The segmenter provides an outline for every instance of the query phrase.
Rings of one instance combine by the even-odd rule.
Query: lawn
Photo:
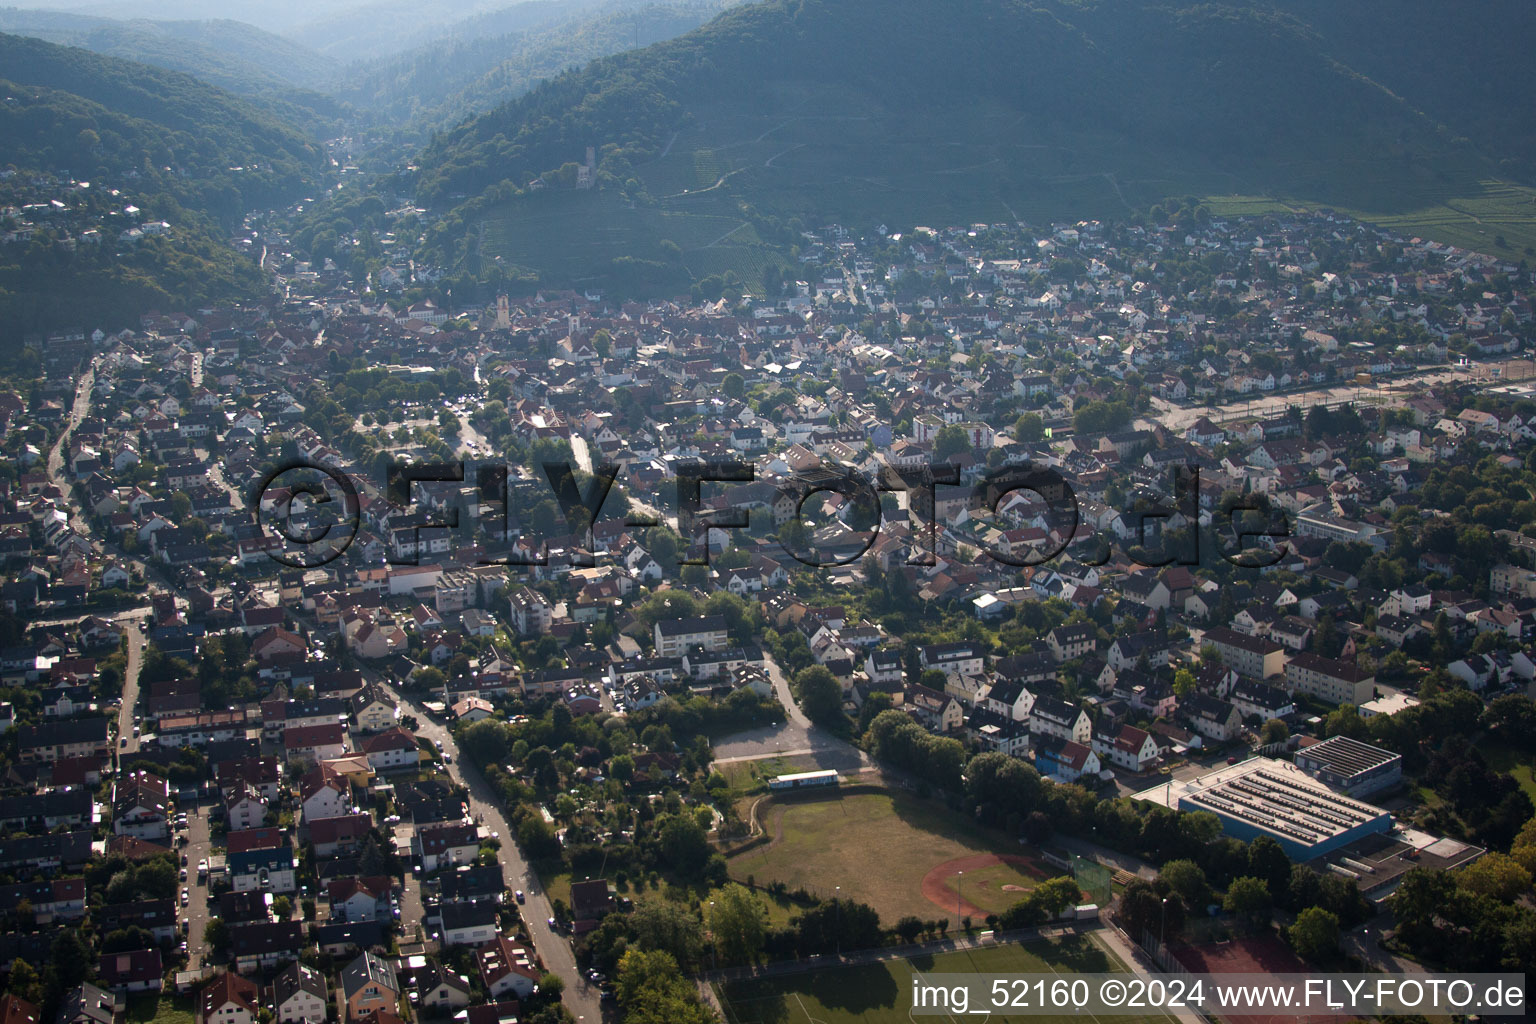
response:
[[[944,879],[944,887],[965,901],[992,913],[1001,913],[1023,898],[1039,879],[1035,876],[1011,864],[1001,863],[977,869],[966,870],[963,875],[951,875]]]
[[[1376,201],[1364,194],[1351,203],[1337,204],[1333,208],[1407,237],[1419,236],[1518,261],[1527,247],[1536,246],[1536,189],[1492,179],[1447,186],[1423,187]],[[1214,215],[1234,216],[1292,212],[1329,205],[1301,198],[1254,195],[1213,195],[1205,198]]]
[[[1060,940],[1001,945],[874,964],[818,970],[774,978],[750,979],[728,983],[720,993],[728,1024],[909,1024],[919,1018],[909,1017],[911,977],[919,973],[984,973],[988,974],[1123,972],[1126,966],[1087,936],[1074,936]],[[1170,1018],[1142,1013],[1132,1016],[1085,1016],[1099,1024],[1128,1024],[1132,1021],[1162,1021]],[[955,1018],[933,1017],[935,1024],[950,1024]]]
[[[1533,768],[1531,756],[1520,752],[1503,743],[1485,739],[1479,745],[1479,750],[1491,768],[1509,774],[1531,800],[1536,805],[1536,772]]]
[[[730,859],[731,877],[760,885],[781,881],[791,889],[803,887],[818,897],[831,897],[840,887],[841,895],[872,905],[889,924],[908,914],[928,919],[945,909],[923,895],[924,879],[932,869],[956,859],[984,854],[1019,855],[1028,852],[986,833],[960,813],[901,791],[828,794],[824,797],[774,804],[764,814],[764,826],[775,839]],[[966,872],[965,900],[988,910],[1002,910],[1024,895],[1002,889],[1005,884],[1027,889],[1042,877],[1001,864]],[[948,906],[951,922],[959,924],[954,906]],[[938,890],[953,892],[952,878]]]
[[[790,774],[818,770],[817,762],[812,755],[793,755],[772,757],[747,761],[735,761],[715,766],[725,777],[733,793],[739,796],[765,789],[767,781],[782,774]]]
[[[195,1013],[195,1000],[189,996],[174,996],[169,994],[153,995],[146,994],[128,997],[126,1012],[126,1024],[193,1024]]]

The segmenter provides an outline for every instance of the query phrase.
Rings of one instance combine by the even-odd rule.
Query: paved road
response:
[[[538,878],[511,837],[512,833],[489,785],[477,771],[463,762],[455,742],[445,726],[431,719],[420,705],[405,698],[384,680],[376,680],[402,707],[410,705],[420,725],[415,734],[431,739],[453,758],[448,770],[470,793],[471,814],[502,839],[499,857],[508,888],[525,891],[526,904],[518,908],[533,943],[546,968],[562,978],[565,983],[563,1001],[579,1022],[595,1024],[602,1019],[599,991],[578,970],[570,943],[565,936],[552,930],[546,921],[553,915],[549,901]]]
[[[71,482],[64,476],[64,445],[85,417],[90,414],[91,392],[95,382],[95,366],[94,361],[79,380],[68,420],[61,429],[49,454],[46,467],[51,482],[61,490],[67,499],[72,495]],[[75,531],[87,538],[91,537],[90,529],[83,515],[72,500],[68,500],[68,513]],[[92,540],[93,546],[99,553],[101,548],[100,542]]]
[[[774,685],[776,696],[787,711],[787,718],[778,724],[734,734],[716,742],[714,746],[715,763],[727,763],[780,756],[811,756],[818,768],[854,771],[872,767],[873,763],[867,754],[846,741],[814,727],[803,713],[791,695],[788,681],[772,657],[765,653],[764,667]]]
[[[118,718],[118,731],[121,738],[126,739],[126,745],[120,745],[120,759],[138,750],[140,739],[134,733],[134,726],[139,720],[137,705],[139,693],[138,679],[143,661],[143,635],[136,619],[128,619],[124,623],[128,647],[122,690],[122,701]]]
[[[211,857],[210,824],[204,808],[190,803],[182,808],[188,815],[188,828],[189,844],[182,848],[187,858],[188,881],[180,884],[190,890],[190,904],[179,912],[190,921],[187,939],[190,960],[188,970],[200,970],[208,953],[204,938],[206,925],[210,915],[208,882],[211,876],[202,883],[197,882],[197,866],[200,860]]]
[[[654,504],[641,499],[631,488],[625,485],[625,493],[630,502],[632,514],[641,517],[647,517],[667,525],[675,531],[677,527],[676,517],[668,514]],[[574,433],[568,438],[578,470],[590,474],[594,471],[589,447],[584,437]],[[620,484],[624,485],[621,473]]]

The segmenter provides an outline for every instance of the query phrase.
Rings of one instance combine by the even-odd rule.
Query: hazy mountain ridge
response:
[[[197,21],[116,20],[56,11],[0,8],[0,31],[39,38],[62,45],[75,46],[108,55],[184,72],[241,95],[267,91],[317,87],[332,73],[331,64],[320,55],[289,40],[244,23],[225,19]]]
[[[430,127],[448,127],[523,94],[538,83],[603,56],[674,37],[701,25],[727,5],[719,0],[683,3],[595,3],[590,0],[531,0],[510,10],[521,12],[525,27],[486,37],[474,32],[423,46],[408,53],[348,68],[333,88],[338,98],[396,122],[417,122]],[[472,19],[476,25],[504,25],[509,19],[498,15]]]
[[[1182,148],[1217,154],[1217,160],[1290,155],[1294,145],[1313,155],[1332,145],[1361,146],[1371,134],[1436,152],[1452,143],[1437,122],[1338,60],[1302,22],[1268,5],[1054,4],[985,0],[952,10],[916,0],[877,4],[863,0],[772,0],[726,13],[695,33],[640,51],[609,57],[445,134],[423,158],[422,196],[431,202],[558,166],[575,145],[612,144],[631,162],[655,154],[695,107],[726,102],[762,112],[795,104],[773,99],[771,84],[855,87],[886,108],[962,106],[981,96],[1032,116],[1042,116],[1072,132],[1074,123],[1138,139],[1182,137]],[[998,69],[1017,68],[1018,78],[999,77]],[[493,165],[494,180],[474,169]]]
[[[685,215],[750,220],[763,239],[782,238],[786,218],[936,223],[1019,216],[1052,219],[1123,215],[1174,194],[1271,194],[1351,209],[1402,211],[1497,176],[1532,178],[1525,151],[1475,127],[1526,117],[1514,92],[1471,117],[1459,116],[1457,94],[1486,96],[1470,70],[1447,76],[1446,96],[1425,97],[1438,80],[1432,69],[1397,74],[1389,86],[1354,64],[1359,23],[1390,15],[1382,3],[1309,22],[1311,0],[1212,3],[1148,0],[988,0],[947,6],[923,0],[767,0],[736,8],[678,39],[604,58],[439,135],[418,159],[417,200],[453,213],[429,236],[429,257],[487,272],[481,257],[546,260],[520,223],[560,237],[609,229],[628,209],[652,208],[672,218],[624,236],[649,257]],[[1479,46],[1437,58],[1433,67],[1488,58],[1493,67],[1516,60],[1526,36],[1501,32],[1532,23],[1532,12],[1505,0],[1455,14],[1474,23],[1446,36],[1448,48]],[[599,149],[598,192],[620,193],[624,202],[599,213],[564,198],[586,146]],[[1414,3],[1385,36],[1431,39],[1448,15]],[[1366,65],[1389,43],[1358,47]],[[566,280],[583,273],[572,256]]]
[[[0,135],[0,160],[38,169],[68,168],[77,173],[135,171],[182,198],[184,205],[214,210],[226,218],[249,203],[277,201],[315,183],[324,159],[321,146],[245,100],[185,74],[27,37],[0,34],[0,66],[19,94],[8,115],[8,130]],[[206,197],[222,189],[234,189],[242,195],[237,203],[212,202]],[[96,142],[80,142],[84,131],[95,132]]]

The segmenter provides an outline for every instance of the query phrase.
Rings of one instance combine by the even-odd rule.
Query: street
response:
[[[190,904],[178,910],[190,923],[187,938],[189,954],[188,970],[196,971],[201,968],[209,952],[204,939],[206,924],[211,914],[209,906],[209,889],[210,875],[199,881],[197,867],[200,861],[211,856],[211,844],[209,820],[204,808],[195,803],[181,808],[187,813],[189,844],[181,848],[187,859],[187,881],[179,884],[190,891]]]
[[[134,727],[138,719],[137,704],[139,692],[138,677],[142,666],[144,640],[138,622],[132,618],[123,622],[127,641],[127,662],[123,678],[121,704],[118,716],[118,733],[121,738],[119,748],[119,760],[125,760],[129,754],[138,751],[139,737],[134,734]]]
[[[561,977],[565,984],[563,1000],[578,1022],[598,1022],[602,1016],[598,990],[578,970],[570,943],[566,937],[550,928],[547,922],[552,915],[550,903],[537,877],[512,839],[512,832],[489,786],[475,769],[466,766],[447,727],[431,718],[419,704],[406,699],[385,680],[376,680],[382,689],[391,695],[401,707],[410,707],[420,725],[415,734],[430,739],[453,758],[447,768],[449,774],[469,790],[471,814],[502,839],[499,855],[507,888],[524,890],[527,902],[518,908],[525,926],[546,969]],[[409,926],[402,907],[402,922]]]

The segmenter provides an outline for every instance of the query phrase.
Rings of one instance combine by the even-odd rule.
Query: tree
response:
[[[1293,866],[1283,849],[1276,840],[1268,836],[1259,836],[1248,846],[1248,874],[1264,881],[1273,901],[1278,903],[1286,896],[1290,882]]]
[[[1265,745],[1285,742],[1289,739],[1290,733],[1287,725],[1282,719],[1270,719],[1264,723],[1261,733],[1261,743]]]
[[[94,959],[90,954],[90,950],[76,928],[60,928],[51,946],[49,975],[51,984],[64,993],[79,985],[89,977]]]
[[[709,902],[707,924],[720,957],[730,964],[751,964],[756,962],[767,934],[768,915],[766,907],[760,899],[743,885],[733,883],[715,892]]]
[[[628,919],[637,946],[644,949],[665,952],[686,967],[698,961],[702,944],[698,919],[684,905],[656,896],[647,896],[639,899]]]
[[[667,863],[683,877],[694,877],[702,870],[709,857],[710,852],[706,832],[691,815],[678,813],[666,816],[659,824],[658,835],[661,852]]]
[[[1333,913],[1318,907],[1308,907],[1299,914],[1295,922],[1287,930],[1287,936],[1292,946],[1301,957],[1315,963],[1327,963],[1338,955],[1340,932],[1338,919]]]
[[[287,921],[291,917],[292,907],[292,900],[286,895],[279,895],[273,899],[273,913],[278,921]]]
[[[1353,704],[1345,703],[1327,715],[1324,721],[1324,731],[1325,737],[1340,735],[1355,739],[1365,739],[1369,733],[1369,727],[1365,720],[1360,717],[1357,709]]]
[[[728,397],[739,401],[744,393],[744,381],[741,374],[732,372],[726,374],[721,382],[721,391]]]
[[[1015,436],[1018,441],[1025,443],[1038,442],[1044,438],[1044,426],[1042,417],[1038,413],[1028,412],[1020,416],[1015,424]]]
[[[1175,673],[1172,688],[1175,695],[1181,698],[1186,697],[1195,690],[1196,680],[1193,674],[1187,669],[1180,669]]]
[[[815,665],[797,672],[793,680],[793,692],[806,716],[818,725],[832,727],[842,724],[842,688],[830,671],[823,666]]]
[[[899,936],[903,944],[912,944],[925,928],[924,922],[919,918],[913,915],[907,915],[898,920],[894,928],[895,933]]]
[[[36,969],[23,959],[17,958],[13,963],[7,981],[6,991],[36,1005],[41,1003],[43,998],[42,980]]]
[[[539,995],[547,999],[558,1000],[565,987],[564,981],[559,975],[545,970],[541,975],[537,984],[537,990]]]
[[[1467,891],[1489,897],[1503,904],[1512,904],[1532,888],[1532,873],[1510,856],[1492,850],[1457,873],[1456,882],[1459,887]]]
[[[221,917],[212,917],[206,922],[204,932],[204,941],[209,948],[216,950],[222,950],[227,949],[230,941],[230,930]]]
[[[1160,871],[1161,878],[1166,881],[1171,888],[1182,897],[1186,905],[1195,908],[1204,907],[1211,899],[1210,888],[1203,870],[1191,860],[1177,859],[1164,864]]]
[[[950,424],[940,429],[934,437],[934,459],[938,462],[943,462],[954,456],[970,451],[972,446],[968,432],[960,425]]]
[[[1223,900],[1223,909],[1247,920],[1251,923],[1256,923],[1268,917],[1272,906],[1272,898],[1266,880],[1251,876],[1242,876],[1232,881]]]
[[[666,952],[630,949],[620,959],[616,976],[616,994],[627,1024],[715,1024],[714,1014],[700,1002],[696,988],[683,975],[676,960]]]
[[[1082,897],[1082,892],[1074,879],[1067,876],[1060,876],[1040,882],[1030,893],[1028,898],[1037,904],[1048,920],[1059,916],[1068,908],[1077,905]]]

